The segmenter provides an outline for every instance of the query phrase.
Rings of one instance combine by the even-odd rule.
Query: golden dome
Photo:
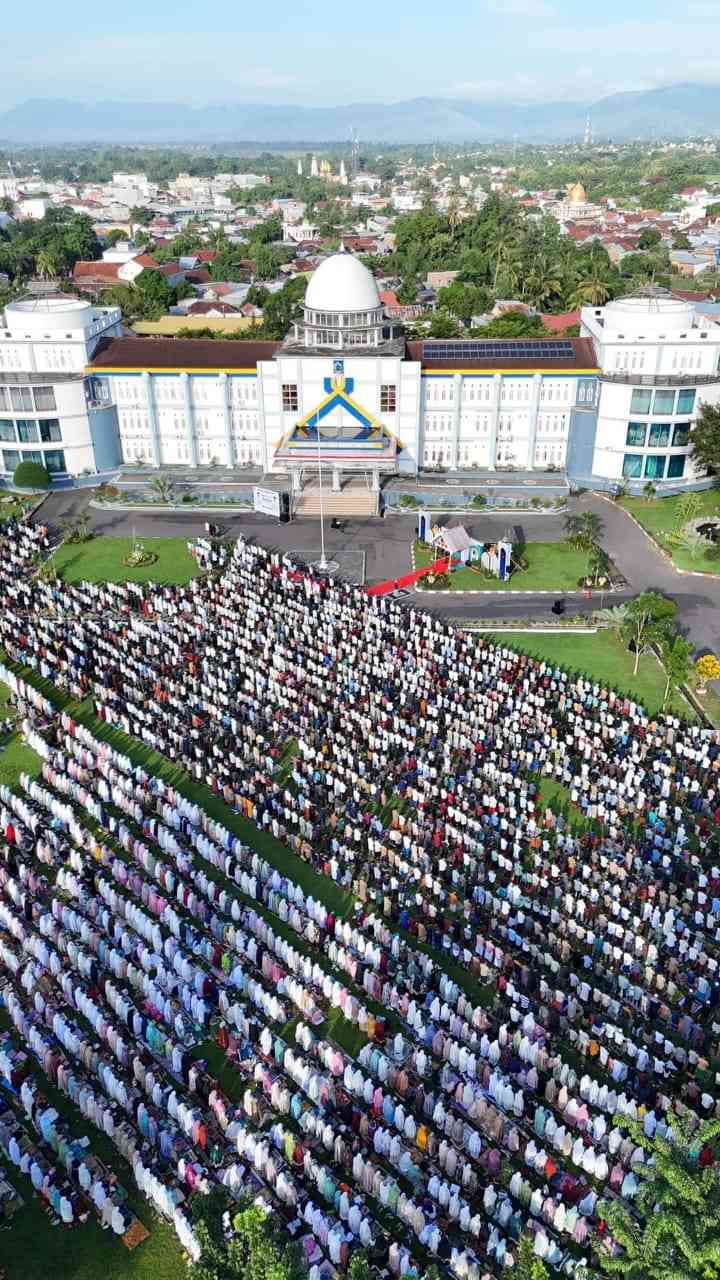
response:
[[[587,203],[587,195],[582,183],[576,183],[574,184],[568,184],[567,191],[567,197],[570,202],[575,203]]]

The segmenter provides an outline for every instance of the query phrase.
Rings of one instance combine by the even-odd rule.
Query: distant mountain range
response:
[[[0,144],[41,143],[255,143],[296,145],[347,142],[352,128],[365,143],[479,142],[505,141],[517,136],[519,142],[556,142],[581,138],[589,112],[595,139],[672,138],[720,133],[720,85],[680,84],[659,89],[615,94],[595,102],[554,102],[525,105],[428,98],[386,104],[358,103],[335,107],[242,104],[194,108],[182,104],[113,102],[81,103],[64,100],[31,99],[0,114]]]

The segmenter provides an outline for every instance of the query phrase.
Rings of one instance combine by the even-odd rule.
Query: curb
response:
[[[720,580],[720,572],[706,571],[696,571],[683,569],[677,566],[668,552],[659,544],[655,538],[637,519],[630,511],[623,507],[618,507],[624,514],[636,527],[652,545],[655,550],[660,554],[674,572],[682,576],[690,576],[713,581]],[[620,506],[612,498],[608,498],[606,495],[595,492],[594,496],[598,497],[616,507]]]
[[[224,512],[230,515],[253,513],[253,508],[249,506],[245,507],[227,505],[223,506],[198,506],[194,504],[167,505],[102,503],[92,499],[86,506],[94,509],[112,512],[139,514],[191,515],[195,513],[201,514],[206,513],[218,514]]]

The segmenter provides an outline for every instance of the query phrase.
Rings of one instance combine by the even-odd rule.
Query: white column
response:
[[[529,415],[528,446],[528,469],[533,469],[535,465],[535,454],[537,430],[540,401],[540,392],[543,374],[534,374]]]
[[[161,464],[161,454],[160,441],[152,378],[149,372],[143,371],[142,376],[151,434],[151,441],[154,465],[159,468]]]
[[[463,379],[461,374],[457,373],[453,377],[454,397],[454,403],[452,421],[452,432],[450,446],[450,458],[449,465],[451,470],[457,470],[458,466],[459,439],[461,418],[461,408]]]
[[[193,407],[188,373],[183,371],[180,375],[185,407],[187,444],[189,448],[191,464],[196,469],[199,464],[197,442]]]
[[[333,466],[332,471],[332,476],[331,489],[333,493],[341,493],[341,473],[339,468]]]
[[[490,408],[490,424],[489,457],[488,466],[489,470],[495,470],[496,462],[498,426],[501,398],[502,374],[494,374],[493,379],[493,393]]]
[[[234,467],[236,463],[232,422],[231,395],[231,386],[227,372],[223,371],[219,375],[226,442],[226,457],[228,466]]]

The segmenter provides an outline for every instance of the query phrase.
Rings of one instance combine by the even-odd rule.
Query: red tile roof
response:
[[[74,267],[73,274],[76,279],[95,279],[118,282],[118,270],[122,263],[112,263],[101,261],[77,261]]]
[[[239,369],[256,367],[259,360],[270,360],[281,344],[277,342],[167,338],[163,337],[126,338],[102,339],[91,363],[92,368],[108,370],[115,368],[152,369]]]
[[[553,315],[547,314],[542,314],[541,318],[544,328],[552,332],[559,332],[563,331],[567,328],[580,322],[580,310]]]

